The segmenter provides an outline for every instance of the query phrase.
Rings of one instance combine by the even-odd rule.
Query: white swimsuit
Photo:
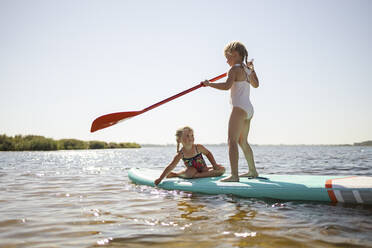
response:
[[[233,107],[238,107],[244,110],[247,114],[247,119],[251,119],[253,116],[254,110],[250,100],[250,84],[248,81],[248,75],[252,74],[251,73],[251,70],[244,66],[244,69],[247,75],[247,80],[245,81],[240,81],[234,82],[231,88],[231,103]],[[233,66],[242,66],[239,64],[237,64]]]

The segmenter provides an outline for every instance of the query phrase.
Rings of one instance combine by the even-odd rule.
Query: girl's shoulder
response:
[[[229,71],[228,74],[229,76],[233,76],[234,78],[238,75],[239,75],[243,74],[245,70],[240,66],[232,66]]]
[[[241,71],[242,69],[242,67],[240,66],[232,66],[229,71],[229,73],[236,73]]]
[[[198,152],[202,152],[206,150],[206,148],[201,144],[195,144],[196,147]]]
[[[235,66],[231,67],[230,71],[229,72],[229,77],[233,78],[235,82],[236,81],[245,81],[247,77],[246,66],[244,65],[242,66],[238,65],[240,66]]]

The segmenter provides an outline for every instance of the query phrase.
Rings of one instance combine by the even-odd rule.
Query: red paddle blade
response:
[[[197,89],[204,86],[203,85],[202,83],[199,84],[191,88],[177,94],[164,100],[150,106],[140,111],[122,112],[120,112],[109,114],[99,117],[93,121],[91,128],[91,132],[95,132],[96,131],[113,125],[117,123],[125,120],[130,118],[148,111],[161,105],[168,102],[173,100],[188,93]],[[215,81],[224,77],[228,74],[225,73],[220,75],[209,80],[211,82]]]
[[[143,112],[141,111],[133,111],[129,112],[121,112],[113,113],[101,116],[95,119],[92,124],[91,128],[91,132],[94,132],[101,129],[117,124],[119,122],[123,121],[140,114]]]

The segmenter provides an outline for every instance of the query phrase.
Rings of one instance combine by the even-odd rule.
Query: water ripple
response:
[[[133,184],[127,179],[127,170],[133,167],[164,168],[176,152],[174,147],[86,151],[31,152],[0,152],[0,247],[177,247],[269,247],[372,247],[372,207],[360,205],[280,201],[269,199],[246,199],[228,195],[205,195],[179,191],[171,191]],[[260,173],[363,175],[372,176],[372,148],[320,146],[253,146],[257,167]],[[209,146],[217,161],[226,166],[229,172],[227,147]],[[240,171],[246,171],[247,167],[243,154],[240,153]]]

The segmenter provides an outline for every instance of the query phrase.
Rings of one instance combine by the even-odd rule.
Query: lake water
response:
[[[259,247],[372,247],[372,206],[337,204],[314,202],[298,202],[240,198],[229,195],[206,195],[176,191],[168,191],[151,187],[135,185],[128,180],[127,171],[132,167],[164,168],[171,160],[175,154],[175,147],[146,147],[139,149],[98,150],[41,152],[0,152],[0,247]],[[253,146],[257,168],[260,173],[304,174],[363,175],[372,176],[372,147],[322,146]],[[227,146],[207,146],[213,153],[218,163],[223,164],[229,170]],[[240,151],[240,172],[247,171],[247,166]]]

